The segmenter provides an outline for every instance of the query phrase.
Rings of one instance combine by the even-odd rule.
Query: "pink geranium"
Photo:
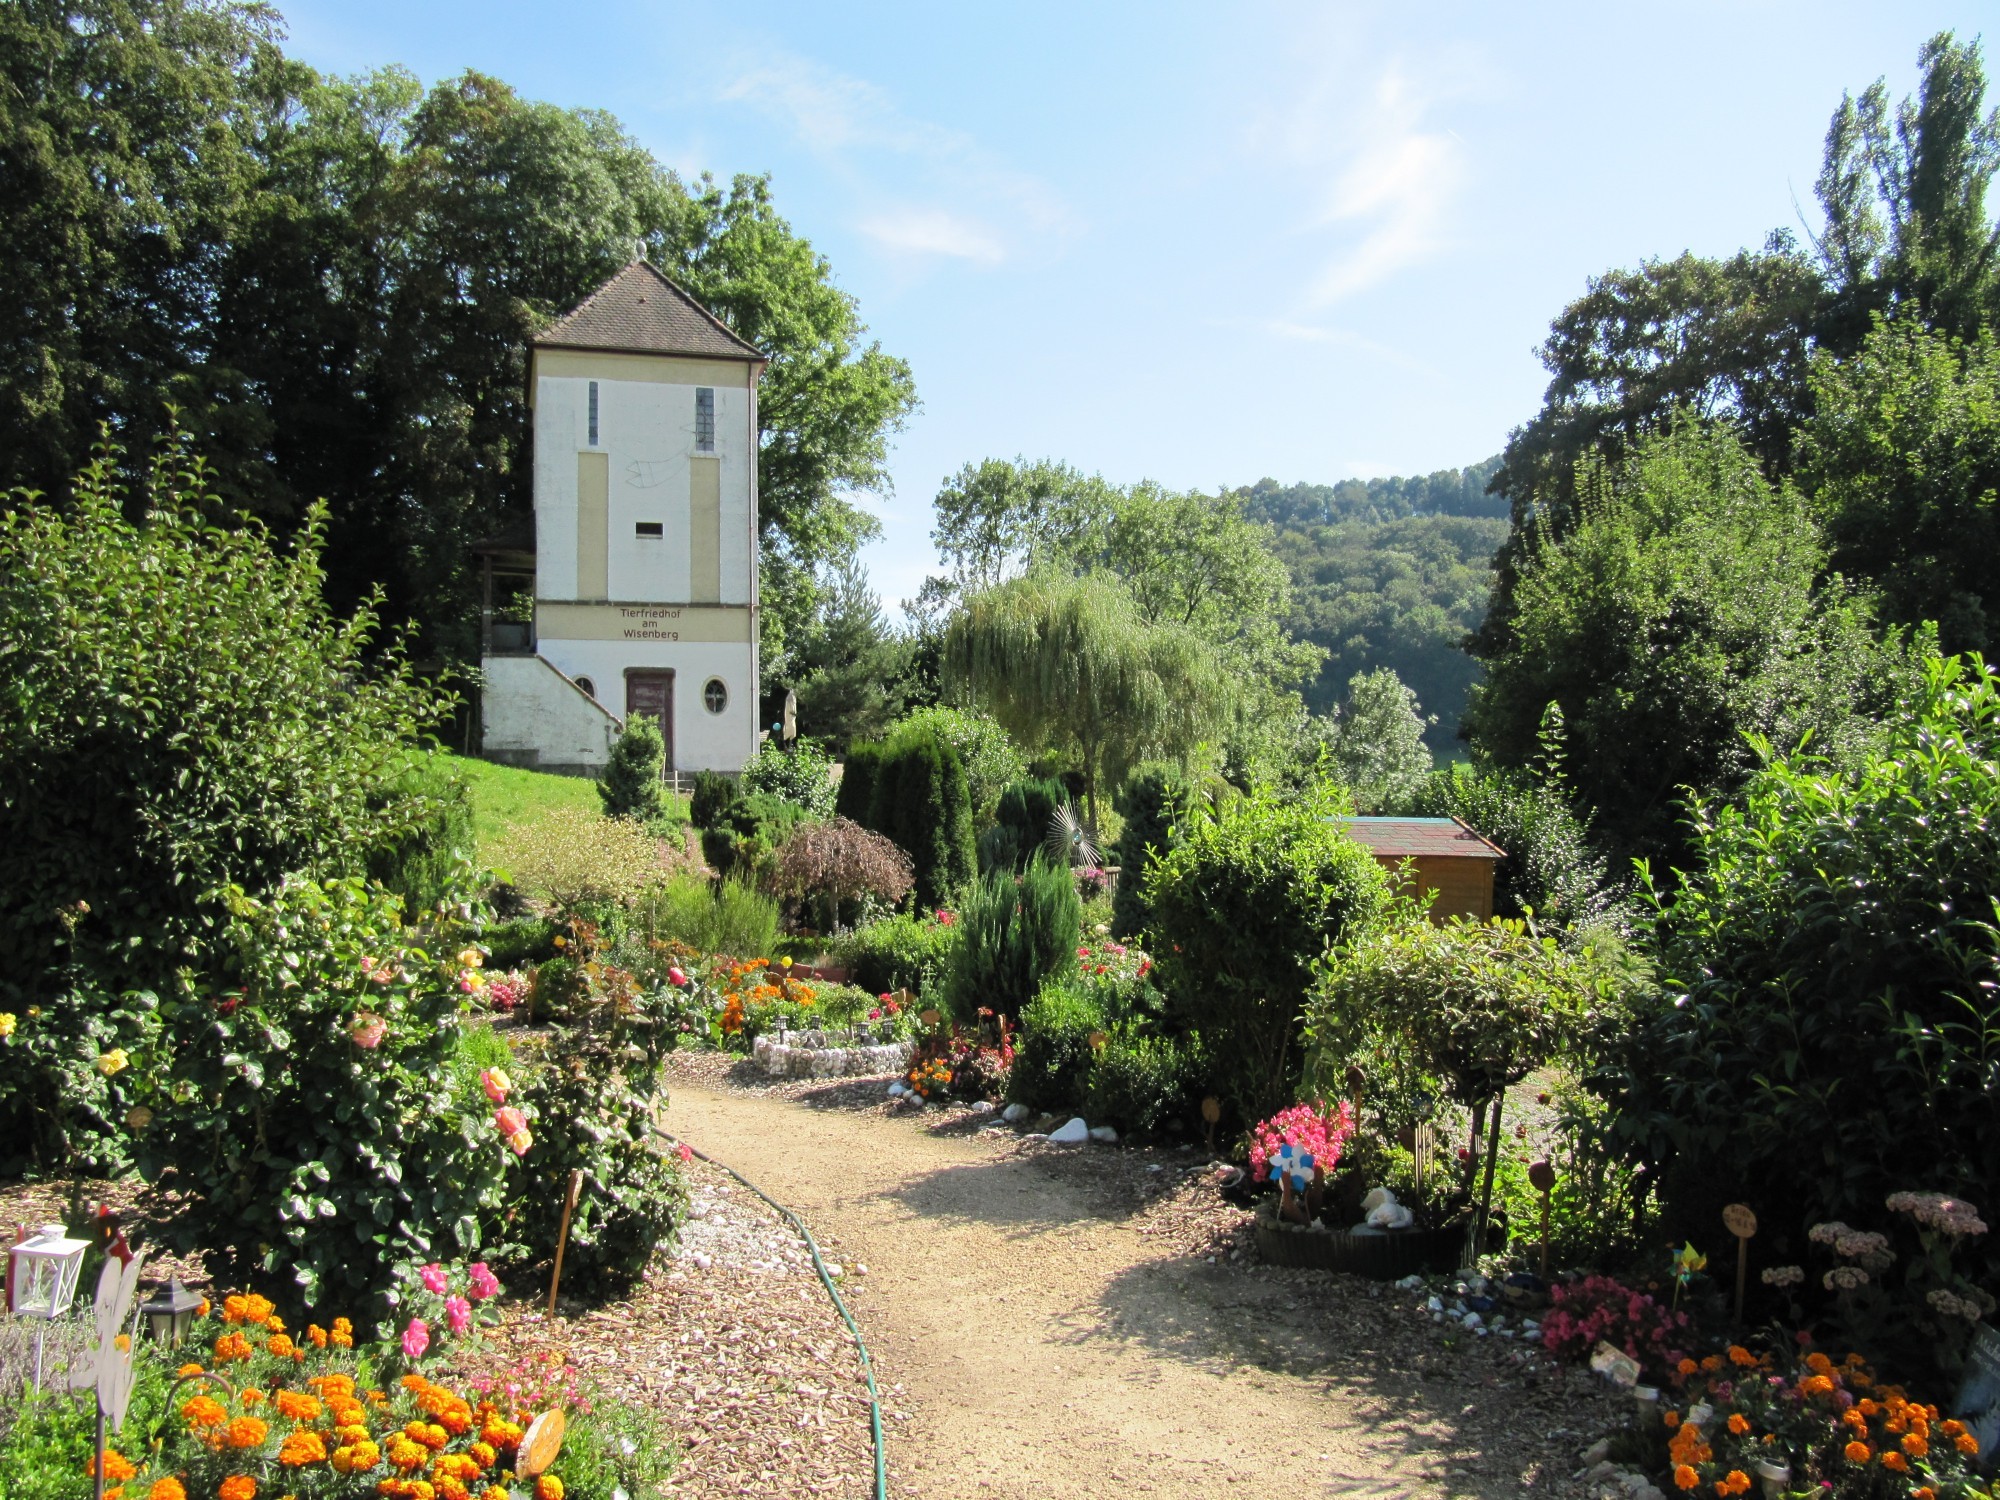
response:
[[[475,1262],[469,1268],[469,1292],[472,1299],[476,1301],[498,1294],[501,1289],[501,1285],[485,1262]]]
[[[444,1305],[447,1318],[453,1334],[463,1335],[471,1324],[471,1306],[465,1297],[454,1295],[447,1298]]]
[[[430,1335],[428,1325],[421,1318],[412,1318],[401,1336],[401,1346],[407,1358],[413,1362],[421,1358],[430,1345]]]
[[[437,1295],[444,1295],[450,1289],[447,1275],[442,1266],[435,1262],[422,1267],[420,1271],[420,1279],[427,1291]]]
[[[668,975],[670,983],[678,988],[686,988],[688,984],[688,979],[684,971],[675,966],[669,968]]]

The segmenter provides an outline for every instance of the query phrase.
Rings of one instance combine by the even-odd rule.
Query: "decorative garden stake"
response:
[[[1358,1124],[1361,1119],[1366,1079],[1365,1071],[1357,1064],[1350,1064],[1345,1071],[1345,1079],[1353,1106],[1355,1119]]]
[[[1550,1162],[1545,1159],[1539,1159],[1529,1164],[1528,1175],[1531,1185],[1540,1193],[1542,1213],[1539,1273],[1545,1282],[1549,1271],[1549,1249],[1552,1189],[1557,1177]]]
[[[67,1238],[63,1224],[44,1225],[38,1234],[21,1241],[10,1250],[8,1278],[9,1309],[14,1315],[43,1319],[36,1341],[35,1386],[40,1387],[47,1325],[68,1310],[73,1298],[81,1264],[90,1242]]]
[[[1298,1146],[1288,1143],[1278,1146],[1269,1159],[1269,1171],[1281,1187],[1280,1218],[1303,1223],[1309,1220],[1310,1214],[1299,1203],[1300,1196],[1309,1192],[1316,1180],[1317,1164],[1312,1154]]]
[[[135,1255],[128,1262],[108,1255],[100,1274],[94,1305],[96,1341],[88,1364],[72,1365],[71,1389],[95,1388],[97,1413],[95,1432],[94,1500],[103,1500],[107,1425],[114,1434],[122,1427],[131,1392],[133,1373],[132,1335],[138,1324],[134,1314],[130,1331],[119,1332],[132,1310],[143,1256]]]
[[[547,1313],[550,1318],[554,1316],[568,1230],[573,1212],[579,1198],[583,1176],[582,1168],[571,1170],[561,1218],[552,1274]],[[560,1419],[558,1413],[558,1444],[560,1440]]]
[[[1215,1130],[1221,1116],[1221,1107],[1219,1099],[1214,1096],[1207,1096],[1201,1102],[1200,1109],[1206,1128],[1207,1148],[1212,1156],[1215,1151]]]
[[[1677,1309],[1679,1296],[1694,1276],[1704,1270],[1707,1264],[1706,1257],[1694,1249],[1690,1241],[1672,1256],[1670,1263],[1675,1283],[1675,1288],[1671,1307]]]
[[[1753,1211],[1745,1204],[1731,1204],[1724,1208],[1722,1215],[1726,1227],[1738,1242],[1734,1312],[1734,1321],[1740,1324],[1743,1317],[1747,1268],[1747,1249],[1749,1240],[1757,1231],[1757,1220]]]

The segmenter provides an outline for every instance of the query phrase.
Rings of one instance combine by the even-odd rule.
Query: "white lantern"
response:
[[[73,1299],[81,1265],[90,1242],[67,1238],[62,1224],[45,1225],[37,1234],[9,1249],[9,1311],[15,1315],[51,1321],[67,1311]],[[45,1328],[37,1335],[35,1385],[40,1386]]]

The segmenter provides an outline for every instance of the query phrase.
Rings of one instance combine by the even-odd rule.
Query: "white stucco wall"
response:
[[[537,643],[540,654],[570,678],[589,678],[602,705],[622,718],[626,713],[624,672],[629,668],[674,670],[673,769],[738,772],[756,752],[756,691],[752,646],[741,643],[585,641],[542,638]],[[702,700],[702,689],[710,677],[720,677],[728,690],[728,702],[722,714],[710,714]]]
[[[690,457],[694,454],[695,384],[599,378],[599,443],[592,449],[588,439],[588,377],[538,376],[534,407],[537,528],[537,592],[542,599],[577,599],[577,453],[590,450],[607,453],[609,477],[607,582],[610,599],[631,602],[687,602],[691,597]],[[715,390],[715,454],[720,464],[720,597],[722,603],[749,604],[752,586],[750,390],[717,384]],[[635,537],[639,521],[660,521],[664,534],[659,541]]]
[[[539,656],[488,656],[481,661],[486,680],[482,694],[483,753],[490,758],[531,767],[594,772],[604,767],[621,726],[605,708],[585,695],[550,662]]]

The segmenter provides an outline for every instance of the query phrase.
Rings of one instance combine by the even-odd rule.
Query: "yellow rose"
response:
[[[114,1048],[101,1055],[96,1062],[96,1067],[104,1076],[109,1077],[127,1068],[129,1060],[126,1051],[121,1048]]]
[[[15,1032],[17,1025],[17,1017],[12,1013],[0,1012],[0,1038],[9,1037]]]

